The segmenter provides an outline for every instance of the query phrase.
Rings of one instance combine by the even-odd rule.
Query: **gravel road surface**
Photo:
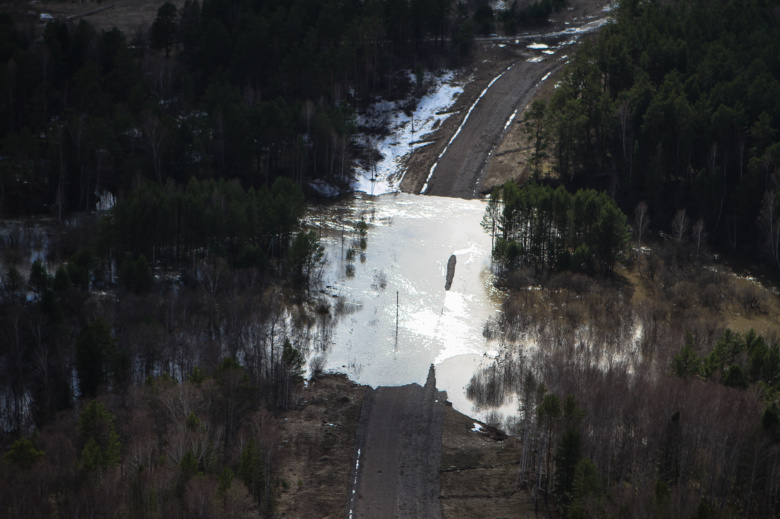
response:
[[[517,108],[523,106],[531,101],[543,77],[561,66],[558,60],[554,58],[540,62],[518,61],[507,70],[494,82],[477,102],[470,114],[435,166],[427,188],[424,194],[428,195],[467,198],[474,198],[480,195],[484,169],[491,152],[500,143],[507,122]]]
[[[368,390],[364,400],[356,435],[354,462],[350,479],[352,486],[348,502],[347,517],[352,518],[441,518],[439,471],[441,460],[441,443],[446,393],[436,390],[434,369],[432,365],[424,388],[416,384],[397,387],[382,387]]]

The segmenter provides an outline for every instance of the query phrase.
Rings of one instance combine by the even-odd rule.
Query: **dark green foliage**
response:
[[[43,294],[40,301],[39,306],[44,315],[48,316],[53,323],[58,323],[63,320],[64,314],[62,307],[52,291],[47,289]]]
[[[168,1],[158,9],[155,21],[153,23],[150,32],[151,47],[158,49],[165,49],[167,59],[169,56],[169,49],[173,42],[177,28],[176,18],[177,18],[177,7]]]
[[[307,285],[312,274],[317,267],[321,266],[323,259],[324,249],[314,231],[305,232],[303,231],[296,234],[288,250],[288,254],[290,270],[297,281]]]
[[[547,109],[546,102],[542,100],[536,100],[531,104],[531,109],[527,111],[523,120],[523,129],[531,143],[533,150],[529,158],[529,162],[534,180],[538,181],[542,171],[542,164],[549,157],[547,152],[549,141],[549,135],[545,125],[546,109]]]
[[[298,378],[303,374],[303,369],[305,365],[305,359],[302,353],[290,343],[289,339],[286,339],[284,344],[283,353],[283,362],[291,376]]]
[[[554,11],[559,11],[569,3],[565,0],[534,0],[533,2],[529,2],[522,8],[518,8],[517,2],[514,2],[508,11],[504,14],[503,19],[505,28],[509,34],[514,34],[520,24],[540,24],[546,22]]]
[[[666,429],[660,445],[661,451],[658,470],[660,478],[656,487],[656,491],[657,497],[668,492],[668,486],[676,484],[679,476],[680,451],[682,442],[682,429],[680,411],[674,413],[666,425]]]
[[[144,255],[140,254],[136,260],[131,254],[127,253],[121,264],[119,271],[119,280],[126,290],[136,293],[140,293],[150,290],[154,280],[152,273],[148,263]]]
[[[745,376],[742,369],[739,365],[732,365],[723,373],[723,384],[727,386],[739,388],[746,388],[748,384]]]
[[[200,368],[196,366],[191,373],[187,376],[187,380],[199,387],[207,378],[205,372]]]
[[[97,264],[97,259],[95,251],[90,248],[86,248],[80,250],[71,257],[66,267],[66,271],[73,285],[80,289],[85,291],[89,290]]]
[[[474,19],[476,26],[477,33],[484,36],[492,34],[495,29],[494,19],[494,14],[493,10],[488,2],[484,1],[479,4],[475,10],[474,15]]]
[[[28,281],[29,288],[40,298],[44,292],[51,287],[53,281],[51,277],[48,273],[43,263],[40,259],[36,259],[33,263]]]
[[[577,463],[572,486],[573,488],[572,494],[573,500],[569,505],[567,511],[567,516],[573,519],[584,519],[590,517],[589,510],[585,507],[588,503],[601,498],[604,492],[604,486],[602,482],[596,466],[590,459],[584,458]]]
[[[55,273],[53,285],[53,290],[59,293],[66,292],[72,288],[72,283],[70,277],[65,269],[59,267]]]
[[[251,244],[246,244],[239,255],[236,261],[236,266],[239,268],[254,268],[263,273],[266,269],[268,264],[268,260],[264,251],[260,246]]]
[[[233,471],[228,467],[226,467],[219,476],[218,481],[219,484],[218,489],[218,495],[223,496],[231,486],[234,476]]]
[[[675,374],[682,378],[690,378],[699,374],[701,363],[698,357],[693,335],[687,331],[685,343],[678,354],[674,358],[672,362],[672,368]]]
[[[79,382],[80,393],[84,397],[95,397],[101,387],[108,382],[108,377],[111,370],[111,362],[116,350],[110,326],[103,318],[100,317],[91,323],[84,326],[76,339],[75,349],[76,359],[76,370]]]
[[[15,295],[23,286],[23,279],[18,269],[14,265],[10,265],[8,269],[3,280],[3,283],[6,293]]]
[[[453,61],[469,50],[474,25],[466,8],[456,23],[452,0],[430,0],[366,2],[226,2],[219,0],[163,2],[148,34],[150,47],[164,50],[176,64],[162,65],[144,46],[144,37],[133,41],[116,29],[97,31],[84,18],[74,22],[57,21],[46,24],[40,42],[31,42],[22,22],[5,13],[0,54],[0,155],[0,187],[3,213],[22,214],[94,209],[98,198],[93,194],[107,190],[121,198],[146,178],[164,184],[169,178],[186,185],[190,177],[237,179],[244,188],[270,186],[276,178],[285,177],[302,186],[313,176],[337,183],[347,183],[356,150],[351,139],[356,130],[354,100],[397,91],[399,71]]]
[[[5,461],[19,466],[23,468],[28,469],[38,460],[44,456],[44,451],[35,448],[34,443],[28,438],[21,438],[13,443],[11,447],[4,456]]]
[[[299,187],[286,179],[277,179],[270,189],[265,188],[245,190],[235,183],[222,180],[199,180],[192,178],[185,188],[178,188],[170,183],[164,188],[154,183],[147,183],[114,207],[109,216],[101,219],[101,236],[106,244],[126,252],[141,252],[144,258],[153,258],[171,265],[182,264],[191,265],[191,258],[205,250],[225,257],[234,266],[264,268],[268,259],[281,257],[285,252],[290,239],[305,209],[305,200]],[[131,273],[131,258],[125,260]],[[138,268],[143,258],[139,257],[134,268]]]
[[[572,195],[561,186],[555,189],[531,183],[520,188],[512,181],[491,195],[491,201],[498,195],[503,207],[499,210],[489,205],[485,220],[496,221],[500,236],[494,244],[494,257],[505,269],[512,269],[523,263],[530,264],[543,271],[559,271],[570,269],[574,271],[591,273],[595,270],[604,275],[611,275],[616,264],[628,249],[630,232],[626,217],[607,195],[591,190],[581,190]]]
[[[121,444],[115,428],[115,415],[108,411],[104,405],[94,400],[88,403],[79,415],[78,428],[83,448],[81,455],[82,463],[86,469],[91,470],[116,466],[121,462]]]
[[[701,373],[704,377],[719,381],[728,386],[740,388],[744,388],[752,384],[761,383],[771,388],[780,389],[780,348],[777,343],[769,346],[763,336],[759,335],[752,329],[744,336],[727,328],[718,339],[711,351],[701,362]]]
[[[175,487],[175,492],[178,497],[182,497],[184,494],[187,482],[198,474],[199,462],[192,450],[188,450],[182,457],[179,464],[180,473],[179,472]]]
[[[237,475],[246,486],[250,493],[258,503],[262,503],[263,496],[263,492],[265,488],[266,481],[265,466],[262,454],[254,439],[250,438],[249,442],[246,447],[242,450]]]
[[[678,2],[622,2],[615,12],[617,23],[605,25],[596,41],[582,46],[566,70],[564,79],[551,100],[546,121],[554,141],[554,157],[558,171],[573,185],[616,186],[615,198],[626,211],[645,199],[656,226],[666,231],[676,212],[684,207],[692,221],[703,218],[712,242],[780,263],[780,242],[772,231],[780,221],[775,194],[780,120],[780,26],[776,22],[777,1],[686,0]]]
[[[567,511],[573,500],[573,495],[576,470],[581,457],[582,445],[582,437],[580,431],[574,426],[567,427],[557,445],[555,455],[555,470],[554,487],[558,502],[564,511],[563,517],[567,517]]]
[[[460,1],[457,5],[457,14],[455,27],[453,31],[452,43],[459,56],[464,56],[469,53],[473,45],[476,29],[472,20],[468,15],[465,4]]]

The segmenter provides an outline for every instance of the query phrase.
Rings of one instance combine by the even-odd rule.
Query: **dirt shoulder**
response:
[[[353,383],[344,375],[329,375],[314,380],[302,391],[302,408],[283,413],[278,420],[280,427],[280,452],[281,466],[276,475],[277,481],[275,497],[277,517],[312,518],[325,518],[344,517],[356,431],[364,396],[369,388]]]
[[[529,491],[516,487],[518,470],[520,465],[520,443],[517,439],[465,416],[448,406],[445,414],[442,441],[442,459],[440,473],[442,516],[446,519],[453,519],[465,517],[520,518],[533,517],[538,518],[551,517],[541,500],[537,511]]]
[[[357,505],[353,510],[353,517],[442,517],[446,519],[468,517],[525,517],[526,512],[533,517],[534,506],[528,492],[514,488],[520,454],[517,440],[485,426],[479,431],[473,431],[476,421],[456,411],[433,386],[373,389],[353,383],[343,375],[329,375],[312,382],[303,392],[303,407],[280,415],[280,459],[275,496],[277,517],[314,518],[344,517],[351,503]],[[361,465],[358,470],[369,475],[373,482],[364,480],[356,490],[354,501],[350,499],[355,481],[355,453],[361,448]],[[368,437],[368,420],[363,420],[364,431],[359,432],[363,408],[366,419],[375,411],[374,431],[387,431],[379,435],[384,444]],[[414,415],[403,424],[394,410]],[[395,450],[408,452],[403,455],[387,456]],[[398,512],[385,515],[381,510],[394,509]],[[391,404],[376,406],[377,398]],[[540,508],[538,517],[546,517],[545,509]],[[376,501],[368,502],[372,491]],[[386,454],[374,456],[377,450]]]

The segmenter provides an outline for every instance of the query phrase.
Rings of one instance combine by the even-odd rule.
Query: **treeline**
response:
[[[626,217],[608,195],[591,190],[579,190],[573,195],[562,186],[556,188],[530,183],[521,187],[511,181],[493,191],[482,223],[484,228],[494,236],[493,256],[504,270],[512,270],[521,266],[532,266],[540,272],[557,272],[567,270],[583,273],[609,275],[613,272],[617,261],[627,252],[631,233]]]
[[[163,186],[153,182],[145,184],[121,201],[99,221],[102,246],[115,248],[118,253],[142,254],[148,259],[167,268],[191,266],[197,258],[212,255],[226,258],[231,267],[266,269],[270,259],[284,259],[293,235],[305,210],[305,199],[300,188],[287,179],[278,178],[270,189],[263,186],[257,191],[251,188],[247,191],[235,182],[209,179],[200,181],[192,177],[185,187],[178,187],[171,182]]]
[[[82,18],[79,22],[53,21],[42,27],[34,20],[2,12],[0,22],[0,210],[10,215],[92,209],[104,190],[122,197],[145,179],[186,184],[190,178],[239,178],[245,188],[269,184],[279,176],[303,184],[307,178],[323,178],[336,183],[349,181],[350,168],[360,152],[351,143],[356,129],[354,106],[377,95],[404,95],[411,86],[407,71],[451,64],[470,48],[474,26],[467,9],[454,10],[451,0],[381,0],[370,2],[254,1],[188,0],[178,9],[168,2],[160,8],[152,28],[129,36],[115,29],[98,31]]]
[[[669,2],[622,1],[614,13],[615,22],[605,26],[594,41],[584,44],[571,61],[548,106],[535,111],[531,117],[546,129],[532,137],[536,160],[551,157],[559,173],[572,186],[588,185],[610,190],[626,213],[646,200],[655,229],[668,231],[674,215],[683,208],[693,221],[701,218],[715,243],[757,257],[762,255],[778,265],[777,163],[780,146],[776,129],[780,128],[780,65],[780,24],[777,17],[778,1],[692,0]]]
[[[516,34],[519,28],[525,25],[532,24],[541,24],[547,22],[553,13],[562,9],[568,5],[568,0],[534,0],[530,2],[524,2],[523,7],[520,7],[517,0],[514,0],[506,10],[500,12],[498,18],[501,22],[504,30],[506,34],[511,35]]]
[[[687,378],[698,376],[719,382],[727,386],[744,389],[752,385],[760,385],[767,393],[767,398],[771,404],[764,416],[765,423],[769,426],[778,424],[778,410],[774,400],[780,391],[780,346],[776,343],[768,344],[764,337],[751,330],[745,335],[726,329],[707,355],[700,357],[694,336],[688,333],[684,345],[672,361],[672,368],[677,376]]]

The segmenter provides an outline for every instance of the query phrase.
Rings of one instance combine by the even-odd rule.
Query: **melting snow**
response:
[[[412,151],[430,142],[419,142],[433,132],[435,127],[450,115],[440,113],[451,106],[463,90],[461,86],[452,84],[453,72],[449,72],[437,77],[426,73],[425,83],[433,82],[434,86],[429,93],[417,102],[416,109],[411,117],[404,113],[403,108],[410,100],[394,101],[380,100],[364,113],[359,114],[358,119],[359,124],[373,126],[384,120],[388,122],[390,134],[386,136],[378,137],[369,136],[364,137],[365,144],[378,150],[383,157],[372,167],[361,167],[356,170],[357,178],[352,185],[353,189],[374,195],[397,192],[405,171],[405,161]]]

